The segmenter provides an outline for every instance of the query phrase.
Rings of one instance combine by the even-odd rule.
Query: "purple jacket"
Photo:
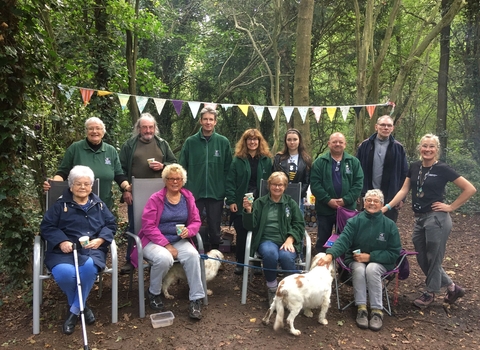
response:
[[[142,227],[137,235],[141,240],[142,246],[145,247],[150,241],[161,246],[165,246],[170,243],[158,228],[164,207],[164,203],[166,195],[167,189],[163,187],[163,189],[153,194],[146,203],[142,216]],[[188,230],[188,237],[191,238],[197,234],[201,225],[200,215],[196,206],[194,195],[188,190],[183,187],[180,191],[185,198],[187,204],[188,216],[186,226]],[[138,252],[136,244],[131,252],[131,262],[136,268],[138,263]]]

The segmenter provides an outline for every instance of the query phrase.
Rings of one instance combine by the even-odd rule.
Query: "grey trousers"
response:
[[[418,253],[417,257],[417,261],[419,265],[426,277],[425,283],[428,292],[439,293],[441,288],[452,284],[451,278],[447,275],[442,267],[442,263],[445,255],[446,244],[452,228],[452,221],[449,213],[443,212],[430,212],[416,218],[412,239],[415,249]]]
[[[382,281],[381,279],[382,275],[388,270],[381,264],[373,262],[366,263],[362,263],[354,261],[349,266],[352,270],[352,282],[354,291],[355,305],[367,305],[367,289],[371,309],[383,310],[383,305]]]
[[[199,299],[203,299],[205,295],[201,278],[200,257],[198,251],[186,238],[172,244],[178,250],[178,256],[177,258],[182,265],[186,275],[189,287],[189,300],[193,301]],[[164,277],[174,262],[172,255],[165,247],[157,245],[150,241],[144,248],[144,256],[152,265],[150,273],[150,284],[149,289],[152,294],[157,295],[161,293],[162,283]]]

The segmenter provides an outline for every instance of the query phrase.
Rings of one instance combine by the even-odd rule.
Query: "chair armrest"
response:
[[[305,229],[304,234],[306,251],[305,258],[305,269],[308,270],[310,269],[311,259],[311,239],[307,231]]]
[[[197,232],[196,237],[198,246],[198,250],[200,254],[204,254],[205,252],[204,247],[203,240],[201,236],[200,232]]]

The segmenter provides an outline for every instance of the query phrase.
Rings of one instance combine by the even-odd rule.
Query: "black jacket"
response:
[[[307,165],[299,153],[297,171],[295,176],[292,181],[289,178],[289,173],[288,162],[289,164],[288,156],[285,160],[280,160],[281,154],[276,154],[274,158],[273,166],[272,170],[273,172],[278,171],[282,171],[286,174],[288,179],[289,179],[289,183],[295,183],[302,182],[302,193],[301,197],[304,198],[306,197],[307,190],[310,184],[310,169],[307,169]]]

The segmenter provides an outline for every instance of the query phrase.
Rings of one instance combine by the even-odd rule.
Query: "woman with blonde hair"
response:
[[[382,208],[383,212],[390,210],[398,204],[408,193],[412,188],[412,207],[415,214],[415,224],[412,239],[415,249],[418,253],[417,258],[418,263],[426,277],[426,291],[414,301],[414,305],[422,309],[427,307],[435,300],[435,294],[439,294],[442,287],[446,287],[447,291],[444,299],[445,303],[452,304],[460,297],[465,296],[465,290],[454,283],[444,270],[442,266],[446,248],[446,244],[452,228],[452,221],[449,213],[457,209],[467,201],[476,191],[475,187],[467,180],[446,164],[438,160],[440,155],[440,142],[438,136],[431,134],[426,134],[421,139],[417,148],[420,155],[420,160],[411,164],[403,186],[393,199]],[[445,203],[445,187],[448,182],[453,182],[462,192],[451,204]]]
[[[253,193],[255,200],[258,196],[261,179],[268,179],[272,170],[271,154],[267,143],[260,131],[256,129],[248,129],[244,133],[236,145],[234,156],[227,179],[226,190],[226,204],[230,206],[231,215],[230,219],[234,226],[236,233],[236,258],[237,262],[243,264],[244,260],[247,231],[243,226],[242,219],[242,215],[243,199],[246,193]],[[238,264],[235,270],[235,274],[240,275],[244,269]]]

